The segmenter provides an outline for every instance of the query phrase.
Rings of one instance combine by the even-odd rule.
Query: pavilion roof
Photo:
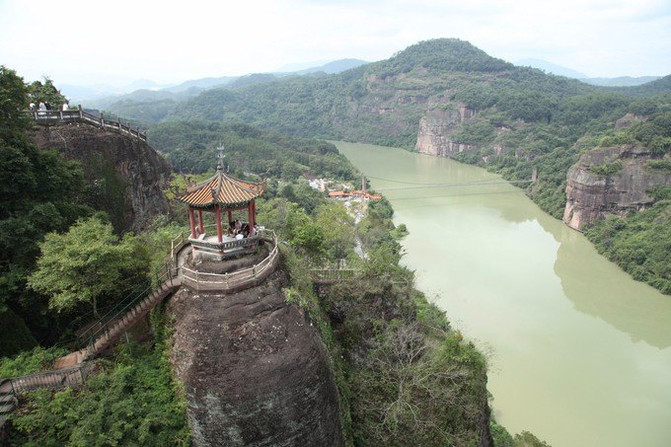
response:
[[[187,188],[187,192],[176,198],[178,200],[196,208],[209,208],[218,205],[229,207],[245,206],[257,197],[261,196],[265,188],[265,182],[259,183],[248,182],[233,178],[225,174],[221,168],[218,168],[214,176],[206,180],[193,188]]]

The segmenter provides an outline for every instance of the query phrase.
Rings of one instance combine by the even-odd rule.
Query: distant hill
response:
[[[623,87],[638,86],[660,79],[660,76],[648,76],[636,77],[622,76],[624,77],[608,78],[582,78],[581,80],[586,83],[594,85],[617,87]]]
[[[160,100],[170,97],[165,92],[177,94],[169,98],[177,102],[196,95],[205,90],[220,87],[229,86],[233,88],[263,82],[267,82],[291,75],[302,75],[318,73],[335,74],[369,63],[363,60],[353,59],[343,59],[330,62],[317,66],[296,70],[238,76],[209,77],[186,81],[176,85],[162,86],[150,80],[139,80],[120,87],[108,85],[81,86],[68,84],[60,85],[61,92],[75,104],[84,102],[88,107],[99,108],[106,108],[117,101],[134,101],[139,102]],[[148,99],[146,91],[161,92]],[[139,89],[142,93],[136,93]]]
[[[369,63],[363,60],[355,59],[343,59],[331,62],[326,64],[319,66],[296,71],[295,73],[300,74],[307,74],[321,72],[328,74],[335,74],[354,68],[356,68]]]
[[[549,74],[553,74],[559,76],[563,76],[576,79],[584,79],[588,76],[584,74],[566,67],[560,66],[544,60],[531,58],[527,58],[517,62],[516,65],[523,66],[527,66],[540,69]]]
[[[631,77],[627,76],[611,78],[601,77],[593,77],[591,78],[584,74],[563,66],[557,65],[547,61],[538,59],[525,59],[517,62],[517,65],[523,66],[527,66],[540,69],[547,73],[577,79],[588,84],[600,86],[617,87],[622,87],[637,86],[662,78],[659,76],[653,76]]]
[[[221,77],[210,77],[186,81],[178,85],[166,88],[164,90],[175,93],[180,93],[194,89],[201,90],[225,85],[238,78],[235,76],[223,76]]]

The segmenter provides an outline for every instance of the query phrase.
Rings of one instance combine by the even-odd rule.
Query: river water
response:
[[[588,241],[579,233],[541,211],[523,192],[484,170],[447,159],[376,146],[338,142],[338,149],[369,178],[373,188],[384,194],[394,207],[396,224],[405,223],[410,233],[402,242],[405,252],[402,263],[416,271],[416,286],[447,313],[453,327],[475,342],[489,358],[489,390],[493,396],[492,406],[496,420],[514,434],[526,429],[556,447],[654,447],[671,446],[671,298],[633,279],[597,253]]]

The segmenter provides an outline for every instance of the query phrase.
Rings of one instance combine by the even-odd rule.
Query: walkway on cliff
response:
[[[75,110],[62,111],[58,110],[32,111],[28,112],[31,117],[37,124],[44,125],[48,125],[64,123],[81,122],[85,123],[107,130],[116,132],[130,136],[144,142],[147,142],[147,137],[145,133],[133,128],[129,125],[125,125],[118,121],[105,119],[102,114],[97,116],[87,112],[85,112],[81,107]]]
[[[0,428],[4,423],[8,414],[14,410],[18,402],[18,394],[40,388],[59,389],[68,386],[76,387],[84,383],[92,365],[91,360],[112,346],[115,341],[139,322],[157,305],[178,290],[183,284],[197,291],[204,290],[231,293],[251,287],[264,281],[275,269],[279,263],[279,251],[275,234],[268,230],[263,236],[264,240],[272,244],[270,252],[262,261],[248,268],[225,274],[202,273],[187,267],[187,260],[192,248],[185,233],[172,241],[170,256],[161,275],[156,276],[158,287],[151,287],[131,295],[122,301],[111,311],[79,335],[80,345],[84,347],[56,360],[53,365],[53,369],[19,377],[0,379]]]

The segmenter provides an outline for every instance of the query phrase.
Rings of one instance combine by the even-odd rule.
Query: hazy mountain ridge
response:
[[[518,61],[517,65],[530,67],[539,69],[549,74],[577,79],[588,84],[600,86],[615,87],[624,87],[641,85],[661,78],[661,76],[647,76],[633,77],[629,76],[609,77],[589,77],[584,74],[566,67],[560,66],[544,60],[531,58]]]

